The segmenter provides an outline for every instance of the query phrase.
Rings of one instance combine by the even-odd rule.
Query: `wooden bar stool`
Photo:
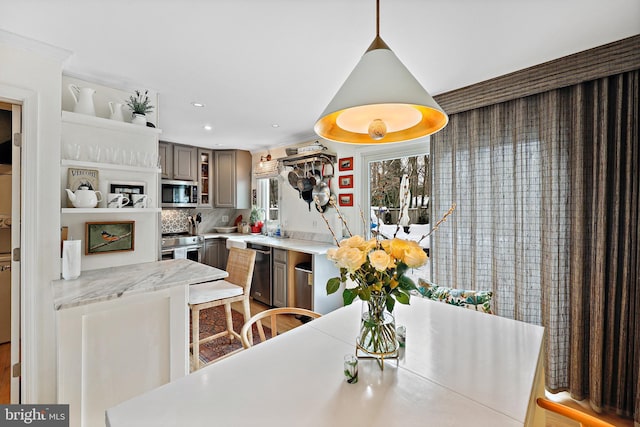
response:
[[[254,268],[256,254],[254,250],[231,247],[230,250],[226,269],[229,275],[226,279],[192,285],[189,288],[189,307],[191,311],[192,333],[192,365],[195,371],[200,368],[199,345],[224,336],[229,336],[230,340],[241,339],[240,335],[234,331],[231,310],[231,302],[242,301],[245,322],[251,318],[249,297]],[[226,330],[204,338],[200,339],[200,327],[199,323],[200,311],[224,304],[226,319]],[[226,354],[225,357],[241,350]]]

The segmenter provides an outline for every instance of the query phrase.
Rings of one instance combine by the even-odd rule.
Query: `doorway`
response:
[[[19,372],[20,336],[19,313],[20,289],[19,285],[20,273],[19,258],[13,256],[13,248],[20,248],[20,147],[14,144],[14,135],[20,133],[21,123],[21,106],[0,99],[0,404],[19,403]]]

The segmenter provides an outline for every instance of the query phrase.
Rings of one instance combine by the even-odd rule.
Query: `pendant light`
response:
[[[395,55],[379,35],[379,0],[376,0],[376,37],[316,123],[313,130],[320,136],[330,141],[355,144],[378,144],[402,142],[424,137],[440,130],[448,123],[448,116]]]

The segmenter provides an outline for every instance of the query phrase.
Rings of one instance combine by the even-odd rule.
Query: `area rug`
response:
[[[209,363],[225,355],[243,347],[239,339],[230,340],[228,336],[224,336],[215,340],[200,345],[200,361],[204,364]],[[220,306],[200,311],[200,335],[201,339],[205,338],[219,332],[226,330],[226,324],[224,306]],[[232,309],[232,315],[234,330],[239,334],[244,323],[244,316],[240,313]],[[271,338],[271,331],[267,326],[263,326],[266,338]],[[252,327],[254,337],[259,337],[255,323]]]

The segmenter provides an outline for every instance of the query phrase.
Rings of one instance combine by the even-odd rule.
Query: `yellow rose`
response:
[[[361,248],[366,254],[376,247],[378,242],[376,238],[375,237],[370,239],[369,240],[364,242]]]
[[[404,263],[410,268],[417,268],[423,265],[427,262],[428,258],[426,254],[422,248],[415,242],[410,242],[415,244],[410,246],[405,250],[404,259]]]
[[[342,246],[335,252],[335,259],[337,263],[338,267],[347,269],[349,272],[353,272],[362,266],[366,260],[366,254],[359,249],[346,246]]]
[[[329,260],[336,261],[336,256],[337,248],[331,248],[327,250],[327,257]]]
[[[396,259],[404,262],[405,252],[410,246],[410,243],[414,243],[398,238],[394,238],[394,239],[386,241],[387,243],[386,248],[384,245],[383,247],[387,253],[388,253]]]
[[[355,235],[347,239],[342,240],[340,243],[340,247],[362,248],[365,244],[365,240],[359,235]]]
[[[371,264],[376,270],[381,271],[385,271],[392,263],[391,257],[383,250],[376,250],[369,253],[368,257]]]

